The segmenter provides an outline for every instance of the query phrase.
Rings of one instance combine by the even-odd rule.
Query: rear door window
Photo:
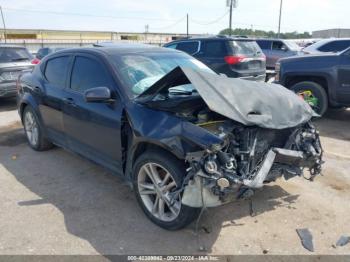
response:
[[[287,47],[283,42],[279,41],[273,41],[272,46],[272,50],[279,51],[281,51],[287,49]]]
[[[181,42],[177,44],[176,49],[179,50],[183,51],[191,55],[197,53],[199,48],[199,42],[195,41],[187,41],[185,42]]]
[[[1,47],[0,50],[0,63],[13,62],[27,61],[33,59],[33,57],[26,48],[21,48],[5,47]]]
[[[342,51],[346,49],[350,46],[350,41],[346,40],[342,40],[344,41],[333,41],[329,43],[328,43],[323,46],[319,48],[319,51],[324,52],[338,52]]]
[[[70,56],[60,56],[62,57],[58,57],[48,60],[46,64],[45,72],[44,74],[46,78],[50,83],[63,88],[65,85],[65,83],[67,75],[69,60]]]
[[[224,41],[205,41],[203,44],[203,52],[204,56],[209,57],[224,57],[227,53],[226,47]]]
[[[271,50],[272,41],[271,43],[271,41],[262,40],[258,40],[256,41],[258,45],[259,45],[261,49],[266,50]]]
[[[254,55],[258,53],[261,53],[261,50],[257,43],[254,41],[230,41],[230,45],[232,46],[234,53],[234,54],[247,55]]]
[[[85,90],[96,87],[111,87],[111,80],[110,76],[103,65],[99,62],[93,59],[86,57],[81,56],[77,56],[75,60],[72,72],[71,81],[71,89],[75,91],[83,93]]]

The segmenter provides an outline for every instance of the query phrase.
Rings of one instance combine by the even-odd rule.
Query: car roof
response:
[[[0,48],[6,48],[4,47],[9,48],[21,48],[25,49],[27,48],[22,46],[16,45],[12,45],[4,44],[0,44]]]
[[[181,51],[150,45],[143,44],[125,43],[113,43],[115,44],[101,45],[96,45],[92,47],[88,47],[72,48],[60,50],[54,53],[56,54],[71,53],[77,52],[98,53],[99,53],[107,55],[116,55],[128,53],[134,53],[153,52],[157,52],[162,53],[160,52],[169,53],[169,52],[176,53],[182,53]]]
[[[201,37],[185,38],[172,41],[166,44],[166,45],[172,43],[190,41],[205,41],[209,40],[226,41],[253,41],[253,40],[246,37],[239,37],[231,36],[233,37],[221,35],[219,36],[205,36]]]
[[[250,40],[259,41],[283,41],[281,42],[286,41],[291,41],[291,39],[286,39],[270,38],[249,38]]]

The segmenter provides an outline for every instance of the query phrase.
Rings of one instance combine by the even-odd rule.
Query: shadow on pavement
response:
[[[350,133],[347,131],[350,130],[350,110],[340,109],[330,109],[323,117],[315,121],[315,125],[316,125],[319,131],[321,136],[329,137],[331,138],[343,140],[350,140]]]
[[[2,112],[14,110],[17,108],[16,99],[14,98],[0,98],[0,112]]]
[[[200,231],[198,237],[195,233],[193,224],[183,230],[171,232],[162,229],[156,226],[149,221],[138,206],[132,191],[122,180],[103,169],[75,155],[58,148],[45,152],[35,152],[23,144],[10,147],[1,147],[7,150],[6,154],[0,153],[0,163],[23,185],[38,196],[38,198],[25,201],[18,199],[18,205],[24,208],[45,204],[52,204],[61,211],[64,217],[66,229],[69,233],[86,240],[101,254],[107,255],[116,254],[202,254],[199,250],[200,245],[205,246],[205,252],[210,252],[222,229],[229,226],[246,226],[235,221],[250,215],[249,201],[239,201],[220,207],[206,210],[200,223]],[[293,208],[293,204],[299,195],[291,195],[277,185],[270,185],[257,192],[253,199],[253,207],[257,220],[260,214],[282,207]],[[16,161],[11,160],[7,155],[20,152]]]

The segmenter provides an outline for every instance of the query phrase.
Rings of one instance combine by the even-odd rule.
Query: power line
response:
[[[170,22],[174,21],[174,23],[163,27],[155,28],[152,27],[152,29],[157,30],[161,30],[165,29],[170,28],[176,25],[186,18],[185,16],[178,20],[174,19],[155,18],[147,17],[138,17],[116,16],[96,15],[83,13],[63,12],[49,11],[41,10],[25,9],[13,8],[9,8],[3,7],[2,9],[4,10],[16,12],[36,13],[51,14],[55,15],[72,16],[90,17],[103,18],[116,19],[135,20],[139,20],[146,21],[144,20],[162,21],[166,21]],[[199,25],[206,26],[220,22],[223,19],[228,15],[229,11],[227,11],[221,16],[214,20],[207,22],[197,20],[190,18],[190,21],[194,23]],[[267,28],[272,29],[272,25],[252,24],[257,28]],[[251,23],[242,23],[232,21],[238,25],[242,25],[251,26]],[[288,29],[286,28],[292,29],[292,27],[281,26],[281,28]]]
[[[38,10],[28,9],[8,8],[3,8],[4,10],[16,12],[38,13],[40,13],[58,15],[74,16],[91,17],[105,18],[114,19],[126,19],[141,20],[145,20],[164,21],[177,21],[179,20],[171,19],[158,18],[144,17],[134,17],[114,16],[100,15],[86,14],[80,13],[62,12],[50,11]]]
[[[226,11],[223,15],[216,19],[209,22],[203,22],[192,19],[190,19],[193,23],[205,26],[208,25],[216,23],[220,21],[224,18],[226,17],[229,12],[230,11]]]
[[[178,24],[182,22],[183,20],[187,18],[187,15],[185,15],[185,16],[178,20],[174,23],[167,26],[161,27],[151,27],[151,29],[156,30],[161,30],[173,27]]]

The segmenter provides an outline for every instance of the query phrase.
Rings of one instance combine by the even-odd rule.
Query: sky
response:
[[[228,27],[229,18],[225,0],[107,0],[0,0],[4,15],[6,27],[20,29],[50,29],[73,30],[86,30],[132,32],[144,32],[147,24],[150,32],[161,32],[186,33],[186,14],[189,14],[189,33],[205,33],[216,34],[221,30]],[[334,28],[350,28],[350,21],[348,17],[350,9],[350,0],[283,0],[283,6],[281,32],[288,32],[296,31],[300,32]],[[233,12],[233,28],[248,28],[277,31],[278,23],[280,0],[238,0],[238,5]],[[0,28],[4,27],[0,21]]]

